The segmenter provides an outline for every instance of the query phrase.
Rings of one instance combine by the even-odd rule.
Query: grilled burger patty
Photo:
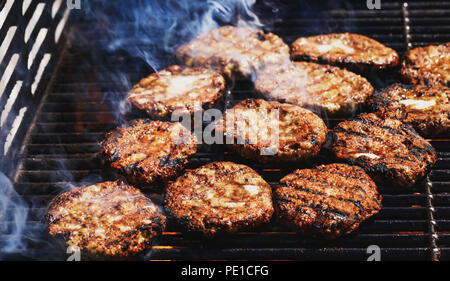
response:
[[[161,234],[165,227],[166,218],[161,213],[158,207],[138,190],[120,181],[106,182],[75,188],[56,197],[50,204],[46,219],[51,236],[60,236],[71,246],[75,246],[90,255],[97,257],[129,257],[148,249],[152,238]]]
[[[119,171],[125,175],[128,181],[145,186],[153,186],[164,183],[175,178],[178,174],[186,165],[190,157],[196,153],[197,145],[197,141],[196,137],[179,123],[176,123],[138,119],[127,125],[122,126],[108,133],[101,144],[102,148],[100,153],[107,161],[111,167]]]
[[[314,169],[297,170],[281,179],[280,183],[276,188],[274,194],[274,201],[277,217],[280,222],[295,230],[299,233],[323,237],[330,239],[349,233],[358,228],[363,221],[378,213],[381,208],[381,195],[378,194],[376,185],[366,173],[360,167],[343,164],[320,165]]]
[[[430,87],[423,85],[410,85],[394,84],[387,88],[374,94],[368,101],[372,109],[385,116],[396,118],[407,124],[412,126],[423,136],[427,136],[450,135],[450,88],[438,85]]]
[[[229,78],[234,77],[240,79],[250,78],[253,73],[267,63],[275,63],[283,61],[287,61],[290,59],[289,48],[279,37],[271,33],[265,33],[261,30],[255,28],[245,27],[224,26],[213,30],[199,36],[190,42],[178,48],[176,56],[188,66],[206,66],[216,69]]]
[[[325,111],[330,115],[348,115],[354,113],[357,108],[365,102],[366,98],[373,93],[373,87],[366,79],[352,72],[332,66],[306,62],[293,62],[293,63],[269,65],[260,72],[255,83],[255,90],[267,99],[294,104],[304,107],[310,108],[316,112]]]
[[[167,188],[166,199],[166,210],[181,224],[189,231],[200,232],[210,237],[220,233],[234,232],[253,227],[270,221],[273,211],[271,187],[252,169],[246,166],[229,162],[213,162],[192,171],[186,172]]]
[[[170,120],[172,112],[187,113],[192,116],[194,111],[211,108],[218,103],[222,97],[225,86],[225,79],[218,73],[212,70],[204,68],[191,68],[174,65],[156,73],[154,73],[143,79],[128,93],[127,100],[139,109],[147,112],[150,117],[156,119],[163,119]]]
[[[432,45],[425,47],[419,47],[408,51],[405,56],[402,64],[401,73],[406,83],[432,85],[441,85],[450,86],[450,42],[439,45]]]
[[[310,111],[295,105],[287,104],[271,101],[247,99],[239,103],[225,114],[215,125],[216,132],[227,136],[233,139],[233,144],[228,145],[229,148],[240,155],[244,158],[251,159],[264,163],[268,163],[273,161],[280,162],[290,162],[305,159],[317,155],[326,139],[327,128],[322,119]],[[278,110],[278,114],[270,114],[274,110]],[[278,134],[273,133],[278,129]]]
[[[333,130],[333,143],[332,148],[334,153],[337,158],[363,167],[368,174],[378,183],[382,184],[395,185],[406,187],[411,186],[426,176],[436,161],[436,156],[434,148],[424,139],[417,134],[411,126],[403,124],[400,120],[386,118],[384,119],[373,113],[358,116],[355,120],[340,122]]]
[[[303,60],[334,65],[346,68],[358,72],[367,72],[375,70],[383,70],[397,66],[399,62],[399,56],[394,50],[385,46],[377,41],[363,35],[347,33],[335,33],[308,37],[302,37],[293,42],[292,47],[292,55],[295,60]]]

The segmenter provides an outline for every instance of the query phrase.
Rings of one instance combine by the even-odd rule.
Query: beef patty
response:
[[[186,165],[190,157],[196,153],[197,145],[197,141],[196,137],[179,123],[176,123],[138,119],[127,125],[119,127],[108,133],[101,144],[102,148],[100,152],[101,156],[109,163],[112,168],[124,174],[128,181],[147,187],[157,186],[175,178],[178,174]]]
[[[405,82],[415,84],[436,85],[441,85],[450,86],[450,42],[439,45],[432,45],[424,47],[420,47],[410,50],[406,53],[402,63],[401,74]]]
[[[295,60],[303,60],[334,65],[347,68],[347,69],[358,72],[370,72],[376,70],[383,70],[395,67],[399,64],[399,57],[395,50],[387,47],[375,40],[365,36],[357,34],[345,33],[335,33],[308,37],[302,37],[293,42],[292,47],[292,55]]]
[[[318,113],[325,110],[328,115],[334,116],[347,115],[353,114],[365,102],[367,97],[373,93],[373,87],[366,79],[352,72],[336,67],[307,62],[293,62],[293,63],[269,65],[260,72],[255,83],[255,90],[266,99],[289,103],[309,108]]]
[[[396,119],[382,118],[373,113],[358,116],[356,119],[339,123],[333,130],[333,140],[332,148],[334,153],[337,158],[363,167],[368,174],[379,184],[397,185],[404,187],[411,186],[426,176],[436,161],[436,156],[434,148],[424,139],[417,134],[413,128]]]
[[[229,78],[246,79],[250,78],[253,73],[262,67],[265,63],[275,63],[283,61],[287,61],[290,59],[289,48],[279,37],[271,33],[265,33],[261,30],[254,28],[246,27],[225,26],[212,30],[199,36],[188,43],[178,48],[176,56],[188,66],[205,66],[216,69]]]
[[[186,172],[167,188],[166,199],[166,210],[181,224],[189,231],[198,232],[210,237],[220,233],[229,233],[251,228],[270,221],[273,211],[271,187],[252,169],[246,166],[229,162],[213,162],[192,171]]]
[[[371,109],[382,115],[396,118],[407,124],[412,126],[423,136],[431,137],[435,136],[450,135],[450,88],[443,86],[437,85],[430,87],[423,85],[409,85],[395,84],[375,94],[368,100]]]
[[[295,105],[287,104],[271,101],[247,99],[241,102],[227,112],[215,125],[216,133],[222,134],[233,140],[232,144],[227,145],[229,149],[237,153],[244,158],[255,160],[263,163],[276,162],[290,162],[302,160],[317,155],[326,139],[327,128],[322,119],[310,111]]]
[[[274,201],[277,217],[280,222],[300,233],[332,239],[351,232],[358,228],[361,223],[379,212],[381,208],[381,196],[378,192],[375,184],[367,174],[360,167],[343,164],[320,165],[314,169],[297,170],[281,179],[274,193]]]
[[[63,238],[71,246],[76,246],[89,257],[114,258],[130,257],[140,253],[151,247],[152,238],[161,234],[165,227],[166,218],[161,213],[158,206],[136,189],[122,182],[106,182],[75,188],[56,197],[50,204],[46,218],[50,235]]]
[[[225,79],[218,73],[212,70],[204,68],[191,68],[174,65],[163,70],[153,74],[143,79],[128,93],[127,100],[139,109],[145,111],[152,119],[160,119],[171,120],[172,113],[177,112],[177,114],[186,113],[192,116],[195,111],[212,108],[220,101],[223,95],[225,87]]]

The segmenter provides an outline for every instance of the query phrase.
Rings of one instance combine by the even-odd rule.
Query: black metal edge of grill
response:
[[[27,23],[40,3],[47,2],[42,14],[48,18],[39,20],[27,44],[15,36],[0,66],[0,75],[7,69],[7,62],[18,49],[22,51],[16,70],[6,87],[4,93],[11,93],[17,80],[23,79],[24,83],[5,124],[13,124],[24,105],[28,107],[6,157],[1,158],[0,167],[9,167],[4,173],[13,180],[15,189],[31,207],[26,225],[37,226],[35,231],[42,231],[40,225],[47,204],[56,195],[72,185],[95,182],[116,177],[103,169],[96,156],[98,141],[106,131],[117,125],[117,116],[111,111],[117,108],[118,97],[140,78],[152,71],[144,62],[121,51],[111,53],[106,50],[93,51],[101,35],[93,34],[91,45],[77,41],[77,36],[84,30],[87,39],[93,23],[86,21],[77,10],[67,24],[67,31],[55,46],[50,39],[43,44],[30,71],[20,72],[25,69],[33,41],[40,28],[49,26],[49,34],[53,34],[56,25],[69,10],[62,4],[55,17],[51,20],[51,1],[32,1],[24,17],[19,17],[23,24],[17,24],[10,14],[23,12],[20,4],[15,0],[8,17],[0,30],[0,38],[5,38],[9,26],[19,25],[15,34],[24,34]],[[212,241],[184,235],[174,224],[153,245],[151,260],[219,259],[275,260],[364,260],[368,258],[367,247],[371,245],[380,246],[382,260],[447,260],[450,256],[450,182],[449,178],[450,160],[449,140],[444,139],[430,140],[439,152],[439,161],[426,182],[406,191],[393,187],[380,187],[384,207],[381,214],[363,225],[355,234],[331,242],[299,236],[273,223],[263,227]],[[322,33],[347,31],[365,34],[397,50],[401,54],[413,47],[450,41],[450,34],[445,33],[445,26],[450,27],[450,3],[439,1],[429,2],[421,1],[396,2],[382,1],[382,10],[369,10],[363,5],[354,5],[350,11],[345,4],[323,10],[323,6],[307,5],[314,13],[295,3],[285,0],[277,14],[272,4],[256,6],[255,8],[268,29],[290,43],[297,37]],[[229,160],[250,165],[258,171],[272,186],[292,168],[257,164],[234,157],[219,147],[202,145],[199,152],[192,160],[188,170],[214,160]],[[133,70],[127,83],[119,83],[108,77],[100,77],[80,66],[85,63],[95,68],[122,71]],[[229,108],[241,99],[253,95],[249,84],[236,84],[226,97],[225,108]],[[30,91],[38,62],[46,53],[53,54],[34,94]],[[33,253],[42,251],[41,243],[27,242]],[[0,136],[3,141],[11,129],[2,126]],[[44,259],[65,259],[65,251],[58,256],[45,256]],[[161,194],[147,194],[157,202],[161,203]],[[0,110],[7,102],[7,95],[1,95]],[[340,120],[328,120],[330,128]],[[19,255],[10,258],[19,259],[31,257]],[[174,58],[167,58],[168,64]],[[99,62],[105,64],[97,68]]]

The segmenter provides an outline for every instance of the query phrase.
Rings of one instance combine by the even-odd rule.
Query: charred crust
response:
[[[201,35],[177,49],[177,58],[186,65],[191,66],[203,66],[210,67],[217,70],[229,79],[246,80],[267,63],[278,63],[282,61],[288,61],[290,58],[289,46],[284,43],[281,38],[271,33],[265,33],[261,30],[255,28],[245,27],[223,26]],[[225,46],[220,42],[225,39],[229,44]],[[246,45],[241,44],[242,40],[241,38],[245,38]],[[239,59],[236,59],[236,54],[240,54]]]
[[[58,196],[50,203],[46,217],[46,223],[50,236],[59,241],[64,241],[69,245],[80,247],[84,259],[120,259],[134,257],[149,249],[153,237],[160,235],[165,227],[166,219],[159,211],[158,207],[136,189],[120,181],[99,183],[91,186],[79,187]],[[113,220],[109,218],[118,218]]]
[[[320,165],[314,169],[297,170],[283,178],[275,189],[274,198],[275,207],[278,221],[301,234],[305,234],[328,239],[333,239],[352,232],[365,220],[378,213],[381,208],[381,198],[374,183],[360,167],[343,164]]]
[[[368,74],[378,72],[390,72],[398,66],[399,62],[399,56],[393,49],[389,48],[374,40],[363,35],[346,33],[335,33],[330,34],[299,38],[292,43],[292,57],[296,60],[302,60],[324,64],[333,65],[341,68],[345,68],[358,73]],[[316,47],[322,45],[330,45],[332,40],[337,40],[348,47],[353,49],[353,52],[348,53],[340,49],[339,51],[333,50],[322,51]]]
[[[206,110],[217,106],[221,101],[223,97],[225,89],[225,79],[218,73],[210,69],[198,67],[185,67],[174,65],[160,71],[142,79],[128,94],[127,99],[134,107],[143,112],[146,112],[149,117],[153,119],[170,121],[174,112],[184,112],[193,117],[196,110],[201,110],[193,106],[200,105],[201,109]],[[179,84],[178,78],[187,78],[187,86],[181,89],[173,89],[169,87],[170,81]]]
[[[439,45],[433,45],[422,47],[418,47],[407,52],[404,56],[400,72],[405,83],[416,84],[420,84],[428,86],[439,85],[448,86],[449,83],[448,78],[448,71],[444,66],[448,64],[450,60],[450,51],[448,47],[450,43],[446,43]]]
[[[283,102],[292,104],[307,108],[320,115],[325,112],[329,116],[338,117],[351,116],[361,109],[364,105],[367,98],[373,94],[374,89],[367,79],[355,73],[337,67],[309,62],[293,62],[281,64],[271,64],[266,66],[263,70],[259,72],[255,84],[255,90],[258,95],[268,100]],[[298,80],[298,83],[286,83],[285,80]],[[309,96],[314,96],[314,99],[304,98]],[[318,84],[322,86],[316,90]]]

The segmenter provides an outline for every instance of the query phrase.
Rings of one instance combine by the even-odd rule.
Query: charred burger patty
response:
[[[450,43],[447,43],[439,45],[432,45],[425,47],[418,47],[407,52],[402,63],[401,74],[405,81],[405,82],[414,84],[437,85],[441,85],[450,86]]]
[[[340,122],[333,130],[333,143],[332,148],[334,153],[337,158],[356,164],[364,168],[367,173],[378,183],[383,184],[403,186],[411,186],[426,176],[436,161],[435,151],[431,144],[417,134],[412,127],[404,124],[399,120],[387,118],[382,118],[373,113],[358,116],[355,120]]]
[[[314,169],[297,170],[281,179],[274,193],[274,199],[277,217],[280,222],[300,233],[323,237],[330,239],[352,232],[364,221],[380,211],[381,207],[381,195],[378,194],[376,185],[366,173],[360,167],[343,164],[320,165]]]
[[[139,109],[145,111],[152,118],[170,120],[171,114],[177,111],[177,114],[186,113],[192,116],[194,111],[211,108],[217,104],[223,96],[223,92],[225,88],[225,79],[218,73],[212,70],[204,68],[192,68],[175,65],[155,73],[143,79],[128,93],[127,100]]]
[[[352,72],[336,67],[307,62],[294,62],[285,64],[275,64],[265,67],[258,75],[255,85],[256,91],[262,95],[266,99],[289,103],[309,108],[316,112],[325,111],[330,115],[348,115],[353,113],[365,102],[367,97],[373,93],[373,87],[366,79]]]
[[[322,119],[310,111],[295,105],[287,104],[271,101],[247,99],[241,102],[227,112],[215,125],[216,133],[221,133],[233,139],[233,143],[228,145],[231,150],[236,152],[244,158],[255,160],[264,163],[268,163],[273,161],[280,162],[288,162],[297,161],[309,158],[318,154],[326,138],[327,128]],[[276,135],[275,130],[279,132]]]
[[[379,114],[399,119],[403,122],[412,126],[423,136],[429,136],[450,135],[450,88],[438,85],[430,87],[423,85],[409,85],[395,84],[375,94],[369,99],[370,107]]]
[[[165,200],[168,213],[172,216],[189,231],[204,233],[207,236],[213,236],[219,233],[228,233],[250,228],[270,221],[273,212],[271,187],[253,170],[246,166],[229,162],[214,162],[185,173],[172,184],[168,186]]]
[[[335,33],[331,34],[322,35],[298,38],[292,45],[292,54],[295,60],[303,60],[334,65],[347,68],[357,72],[366,72],[374,70],[383,70],[397,66],[399,61],[399,56],[394,50],[385,46],[377,41],[362,35],[347,33]]]
[[[279,37],[271,33],[265,33],[261,30],[254,28],[246,27],[225,26],[212,30],[199,36],[188,43],[178,48],[176,56],[188,66],[202,66],[214,68],[230,79],[235,75],[239,79],[245,79],[250,78],[252,74],[259,69],[265,64],[286,61],[290,60],[289,48]]]
[[[127,125],[122,126],[108,133],[101,144],[102,148],[100,153],[113,168],[124,174],[128,181],[146,186],[154,186],[175,178],[178,174],[186,165],[190,157],[196,153],[197,145],[197,141],[196,137],[179,123],[145,120],[139,119]]]
[[[90,255],[98,257],[130,257],[148,249],[152,238],[161,234],[165,227],[165,218],[155,204],[138,190],[117,180],[116,182],[106,182],[75,188],[56,197],[50,204],[46,218],[51,236],[60,236],[65,239],[68,245],[77,247]]]

